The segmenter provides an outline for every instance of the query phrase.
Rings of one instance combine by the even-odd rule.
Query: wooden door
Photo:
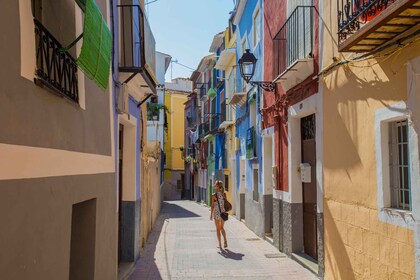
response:
[[[303,222],[304,252],[316,260],[318,259],[317,249],[317,200],[316,177],[316,153],[315,130],[315,115],[311,115],[301,119],[301,128],[302,150],[302,163],[309,163],[311,167],[311,183],[302,183],[303,195]]]
[[[122,261],[121,260],[122,241],[121,238],[123,225],[122,224],[122,205],[123,175],[123,158],[124,136],[123,138],[124,131],[124,127],[121,123],[119,126],[119,139],[118,162],[119,162],[118,181],[119,188],[118,195],[118,214],[119,212],[118,219],[119,230],[118,235],[118,262]]]

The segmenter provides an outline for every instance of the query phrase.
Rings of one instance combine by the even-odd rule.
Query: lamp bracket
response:
[[[269,92],[275,92],[276,90],[276,84],[272,82],[268,81],[250,81],[251,85],[256,86],[257,86],[262,89]]]

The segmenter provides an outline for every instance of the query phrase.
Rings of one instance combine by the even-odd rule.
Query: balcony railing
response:
[[[218,129],[218,118],[217,114],[209,114],[208,118],[209,122],[209,132],[212,133],[216,130]]]
[[[118,5],[120,24],[119,23],[120,41],[120,59],[119,72],[129,72],[134,73],[141,72],[145,69],[155,75],[155,40],[147,20],[140,6],[138,5]]]
[[[207,121],[202,123],[199,126],[199,134],[201,138],[208,134],[209,132],[209,122]]]
[[[36,45],[37,43],[36,52],[36,72],[37,80],[42,82],[42,83],[63,96],[68,98],[77,103],[79,99],[78,88],[77,65],[75,59],[66,51],[62,51],[62,45],[54,37],[38,20],[34,19],[35,27]]]
[[[374,49],[416,25],[420,22],[420,10],[416,0],[337,0],[337,6],[339,51],[369,51]]]
[[[274,70],[275,76],[282,74],[298,60],[308,58],[313,56],[314,36],[314,6],[298,6],[291,14],[274,38],[274,53],[276,57],[274,65]]]
[[[222,101],[220,109],[220,123],[222,123],[227,120],[227,116],[228,110],[227,106],[229,105],[226,104],[226,100]]]
[[[197,89],[197,92],[199,96],[199,99],[203,98],[206,94],[207,92],[207,83],[195,83],[195,89]]]

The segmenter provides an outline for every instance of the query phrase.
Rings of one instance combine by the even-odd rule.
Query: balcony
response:
[[[224,71],[228,68],[236,54],[236,49],[232,48],[229,48],[222,51],[218,60],[217,61],[216,65],[213,67],[216,69]]]
[[[277,78],[273,81],[281,84],[284,90],[287,91],[302,82],[314,73],[313,51],[314,41],[314,15],[315,11],[313,6],[298,6],[291,14],[274,38],[273,41],[275,58],[274,69],[274,73]]]
[[[227,95],[229,100],[228,103],[230,105],[237,105],[241,106],[245,103],[246,99],[246,85],[244,81],[241,77],[236,66],[235,65],[229,75],[227,82]]]
[[[221,103],[220,118],[220,124],[219,129],[225,129],[231,125],[234,124],[233,117],[232,109],[226,102],[226,100],[225,100]]]
[[[117,5],[118,9],[120,22],[119,26],[120,42],[120,47],[119,70],[122,74],[126,82],[128,82],[138,74],[140,74],[142,78],[138,82],[140,88],[150,88],[151,92],[156,94],[156,87],[157,81],[155,75],[156,61],[155,40],[146,17],[145,17],[141,8],[139,5]]]
[[[344,52],[367,52],[372,51],[414,27],[420,22],[420,1],[414,0],[337,0],[338,25],[339,51]]]
[[[200,138],[202,138],[206,136],[209,132],[209,122],[208,121],[201,123],[199,126],[199,132]]]
[[[214,133],[218,128],[218,118],[217,114],[210,114],[208,115],[209,125],[209,133]]]
[[[205,95],[206,97],[207,91],[207,83],[195,83],[195,87],[197,94],[198,92],[199,99],[202,99]]]

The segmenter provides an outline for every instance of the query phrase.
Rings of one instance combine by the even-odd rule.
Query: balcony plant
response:
[[[148,120],[158,120],[160,112],[160,110],[165,110],[165,113],[169,111],[165,105],[153,103],[147,103],[147,112]]]

